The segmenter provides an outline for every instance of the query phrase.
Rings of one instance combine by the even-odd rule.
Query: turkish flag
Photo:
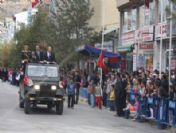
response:
[[[117,64],[119,61],[118,57],[110,57],[109,59],[109,63],[113,64]]]
[[[98,67],[102,68],[103,71],[106,75],[108,72],[108,68],[105,63],[104,60],[104,52],[102,51],[98,59],[97,64]]]
[[[98,67],[102,68],[103,61],[104,57],[104,52],[102,51],[98,59],[97,64]]]
[[[149,8],[150,2],[150,0],[145,0],[145,5],[148,9]]]
[[[39,0],[34,0],[30,1],[32,2],[32,8],[34,8],[39,2]]]

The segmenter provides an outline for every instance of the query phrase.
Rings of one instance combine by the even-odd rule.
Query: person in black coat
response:
[[[75,104],[78,104],[79,98],[80,88],[81,78],[78,71],[76,71],[74,77],[75,85],[76,89],[76,93]]]
[[[161,80],[161,87],[166,91],[164,92],[168,94],[169,92],[169,87],[168,78],[166,74],[163,74]]]
[[[40,62],[44,60],[44,57],[42,56],[44,56],[42,51],[41,50],[39,45],[36,45],[35,55],[37,63],[38,62]]]
[[[126,98],[127,93],[126,89],[128,84],[128,82],[126,77],[123,73],[122,78],[122,86],[121,99],[122,107],[125,108],[126,106],[126,100],[127,96]]]
[[[122,102],[124,98],[123,95],[123,86],[120,74],[118,72],[116,76],[117,77],[117,81],[115,85],[115,97],[116,109],[117,113],[116,116],[123,116],[124,115],[123,106],[123,102]]]
[[[51,63],[55,63],[56,62],[55,57],[55,55],[53,51],[52,52],[52,47],[50,45],[47,50],[47,52],[45,52],[44,56],[44,60]]]

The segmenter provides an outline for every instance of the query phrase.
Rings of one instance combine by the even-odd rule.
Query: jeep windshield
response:
[[[27,71],[27,75],[31,77],[44,77],[57,78],[58,76],[58,68],[55,66],[45,66],[35,65],[37,66],[33,65],[29,65]]]

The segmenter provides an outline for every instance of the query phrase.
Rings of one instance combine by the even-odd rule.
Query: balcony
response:
[[[117,8],[120,10],[124,10],[130,8],[134,8],[139,6],[145,3],[144,2],[143,0],[117,0]]]
[[[131,1],[129,0],[117,0],[117,7],[121,7],[121,6],[129,3]]]

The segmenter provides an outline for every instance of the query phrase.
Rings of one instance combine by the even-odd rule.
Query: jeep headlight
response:
[[[36,90],[40,90],[40,85],[34,85],[34,89]]]
[[[51,90],[55,91],[57,88],[55,85],[52,85],[51,88]]]
[[[30,78],[29,81],[28,86],[31,86],[29,87],[33,86],[33,82]]]

